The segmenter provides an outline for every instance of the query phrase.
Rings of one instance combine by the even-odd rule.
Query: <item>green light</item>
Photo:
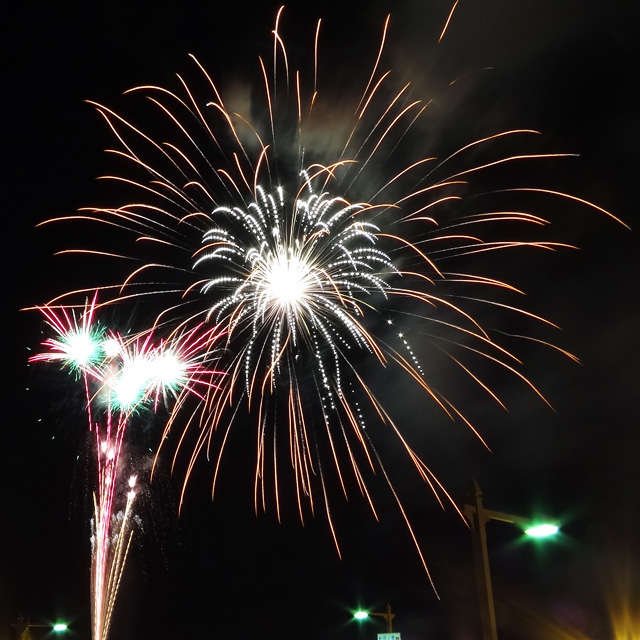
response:
[[[556,525],[548,524],[541,524],[539,525],[533,526],[525,530],[526,534],[533,537],[545,537],[553,535],[557,533],[559,529]]]
[[[363,620],[368,618],[369,616],[368,612],[364,611],[356,611],[354,614],[354,618],[358,620]]]
[[[56,623],[53,627],[53,631],[56,632],[61,632],[66,631],[68,627],[67,624],[63,623]]]

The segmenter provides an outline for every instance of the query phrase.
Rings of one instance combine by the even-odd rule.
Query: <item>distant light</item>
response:
[[[61,632],[66,631],[68,627],[67,624],[63,623],[56,623],[53,627],[53,631],[56,632]]]
[[[526,534],[533,537],[545,537],[553,535],[557,533],[559,529],[556,525],[548,524],[541,524],[529,528],[525,530]]]
[[[362,620],[368,618],[369,616],[368,612],[364,611],[358,611],[354,613],[354,618],[358,620]]]

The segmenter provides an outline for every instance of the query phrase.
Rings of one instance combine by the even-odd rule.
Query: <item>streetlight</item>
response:
[[[29,621],[29,619],[21,615],[16,622],[11,625],[17,631],[19,639],[27,638],[31,639],[31,635],[28,629],[35,628],[47,628],[52,629],[53,632],[60,633],[67,631],[68,625],[62,622],[58,622],[53,625],[49,624],[33,623]]]
[[[387,626],[387,630],[390,634],[393,631],[392,626],[392,621],[395,617],[395,614],[391,612],[390,604],[387,604],[387,610],[385,613],[377,612],[369,612],[362,610],[358,610],[353,614],[355,619],[360,620],[364,620],[371,616],[375,616],[382,617],[386,622]]]
[[[531,526],[523,531],[524,533],[532,537],[538,537],[536,538],[547,537],[553,535],[557,533],[559,529],[556,525],[547,523],[543,523],[537,525]]]
[[[476,580],[480,611],[482,640],[497,640],[497,631],[492,587],[490,574],[485,525],[490,519],[520,525],[526,534],[537,538],[550,536],[558,532],[558,526],[547,523],[534,523],[528,518],[500,512],[484,508],[482,498],[483,494],[475,479],[472,479],[472,504],[462,504],[462,513],[468,521],[471,530]]]

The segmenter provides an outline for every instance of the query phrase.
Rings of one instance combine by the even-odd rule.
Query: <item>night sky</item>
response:
[[[460,1],[443,43],[435,44],[451,5],[447,0],[293,3],[285,9],[281,30],[292,54],[311,49],[316,20],[322,17],[330,71],[321,78],[338,93],[353,91],[373,62],[386,14],[392,14],[385,62],[433,100],[424,152],[442,156],[489,133],[516,127],[540,130],[545,151],[577,153],[577,157],[537,164],[529,180],[594,201],[626,222],[631,230],[594,211],[550,198],[546,214],[553,223],[548,236],[581,247],[542,257],[531,252],[505,260],[503,277],[527,289],[527,305],[562,327],[554,342],[580,357],[580,365],[543,348],[527,351],[526,372],[553,405],[553,411],[515,379],[490,380],[510,409],[506,413],[466,388],[450,389],[489,444],[490,454],[462,424],[449,422],[432,403],[407,393],[402,380],[373,380],[404,430],[459,504],[473,476],[485,492],[485,506],[514,514],[548,513],[562,523],[562,536],[546,546],[523,543],[516,527],[492,521],[487,527],[501,639],[564,638],[614,640],[607,601],[623,583],[620,565],[636,578],[630,596],[640,611],[640,482],[637,475],[640,452],[640,242],[637,203],[640,138],[640,103],[636,86],[640,59],[640,8],[635,0]],[[41,317],[19,309],[42,303],[88,279],[99,285],[108,275],[53,255],[68,240],[61,229],[35,228],[36,223],[102,202],[106,187],[94,179],[108,169],[103,149],[113,143],[108,129],[85,99],[121,107],[123,91],[139,83],[176,87],[175,74],[193,71],[188,54],[193,53],[223,86],[259,78],[258,55],[270,56],[270,34],[278,5],[189,1],[157,3],[135,1],[88,8],[88,4],[35,1],[3,9],[5,226],[3,260],[6,292],[3,317],[7,347],[1,438],[0,640],[13,639],[10,625],[21,613],[38,623],[68,619],[71,639],[89,640],[89,527],[92,475],[81,396],[66,375],[26,364],[43,337]],[[380,612],[390,603],[403,639],[477,639],[470,534],[451,507],[442,512],[427,487],[404,478],[405,458],[390,461],[440,596],[434,594],[391,496],[381,489],[374,497],[382,519],[376,523],[363,500],[335,501],[334,512],[343,559],[339,558],[322,515],[301,525],[292,504],[279,524],[274,512],[253,513],[253,442],[234,439],[215,501],[210,500],[211,465],[202,460],[188,489],[181,516],[177,516],[180,477],[171,477],[166,464],[138,504],[143,526],[127,565],[114,617],[113,640],[213,637],[225,640],[371,638],[385,629],[380,620],[358,625],[350,616],[358,606]],[[144,461],[161,423],[139,424],[132,454]],[[456,382],[443,370],[440,381],[445,390]]]

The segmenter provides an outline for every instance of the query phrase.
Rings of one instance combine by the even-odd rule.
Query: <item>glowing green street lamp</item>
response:
[[[542,523],[530,527],[524,530],[524,533],[532,537],[541,538],[550,536],[556,534],[559,530],[558,526],[552,524],[546,523]]]
[[[66,623],[58,622],[53,627],[53,631],[57,633],[61,633],[66,631],[68,629],[68,625]]]
[[[555,534],[560,530],[556,525],[547,523],[533,523],[530,518],[504,513],[484,508],[482,498],[483,494],[475,479],[472,480],[472,503],[462,505],[462,511],[470,526],[472,537],[475,570],[481,620],[482,640],[497,640],[497,630],[487,547],[485,525],[490,520],[496,520],[521,526],[525,534],[537,538],[547,537]]]
[[[385,621],[387,626],[387,631],[391,633],[393,631],[392,626],[392,621],[395,617],[395,614],[391,612],[390,604],[387,604],[387,611],[383,613],[379,612],[369,612],[361,610],[356,611],[353,615],[356,620],[364,620],[372,616],[382,617]]]

